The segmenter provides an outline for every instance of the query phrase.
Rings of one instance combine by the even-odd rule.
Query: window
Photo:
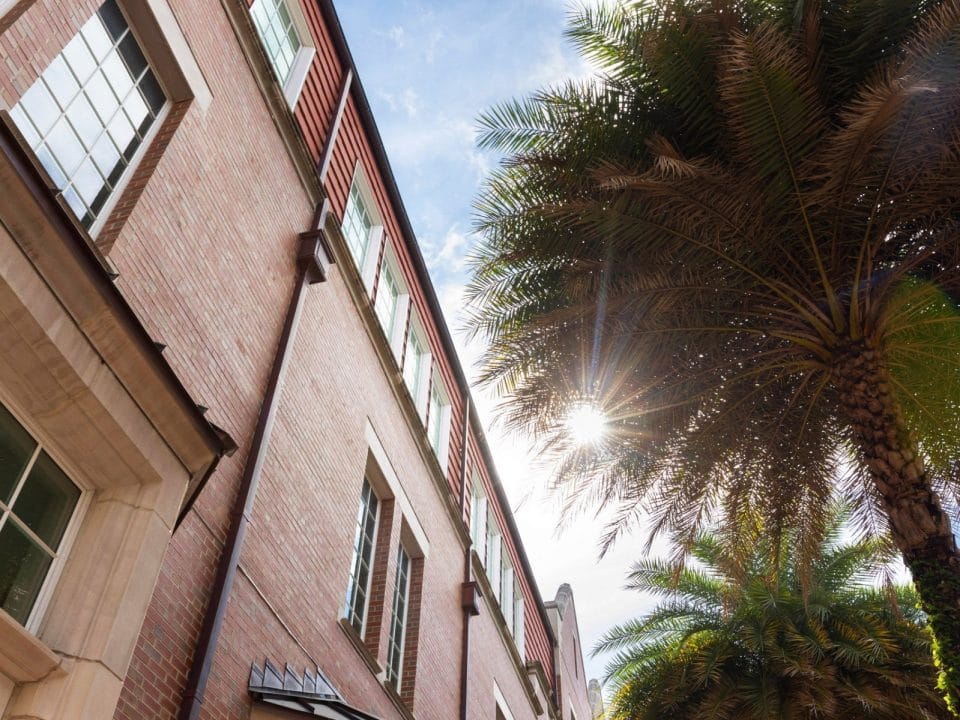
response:
[[[361,637],[364,633],[370,587],[371,573],[379,512],[379,502],[368,480],[364,478],[361,494],[361,500],[356,523],[353,556],[346,600],[346,618]]]
[[[45,585],[62,559],[65,534],[78,506],[81,491],[9,412],[0,406],[0,606],[21,624],[27,626]]]
[[[514,639],[521,659],[525,659],[525,636],[524,613],[524,603],[522,589],[520,583],[515,582],[514,589]]]
[[[411,562],[409,556],[401,545],[398,552],[392,623],[389,638],[388,659],[386,675],[388,682],[399,691],[400,687],[410,594],[410,578]]]
[[[513,633],[514,631],[514,619],[513,615],[514,607],[513,593],[514,589],[514,573],[508,550],[501,545],[501,573],[500,577],[501,587],[499,595],[500,607],[506,623],[507,628]]]
[[[407,313],[409,306],[409,296],[405,290],[401,276],[392,260],[392,254],[386,250],[380,268],[374,304],[376,314],[389,343],[392,352],[399,366],[404,348]]]
[[[298,98],[315,52],[311,35],[298,0],[254,0],[250,10],[255,27],[289,106],[294,107]]]
[[[115,0],[107,0],[51,63],[11,110],[12,118],[72,210],[88,230],[93,228],[112,195],[117,189],[165,105],[166,97]]]
[[[419,329],[419,323],[414,309],[411,314],[406,336],[403,371],[404,379],[416,406],[422,418],[426,407],[426,397],[424,391],[429,382],[430,358],[427,344],[423,339]]]
[[[473,544],[476,552],[480,559],[486,564],[487,534],[487,499],[483,489],[480,476],[475,472],[473,476],[472,485],[471,516],[470,531]]]
[[[374,224],[368,204],[361,191],[359,182],[355,179],[350,189],[346,204],[342,226],[342,231],[352,254],[358,266],[362,269],[365,263],[367,254],[370,244],[370,237]]]
[[[495,596],[499,602],[500,596],[500,589],[501,565],[500,561],[501,545],[501,539],[493,509],[488,503],[486,550],[486,567],[489,580]]]
[[[427,432],[430,444],[437,456],[442,468],[446,469],[449,429],[449,407],[439,374],[434,372],[433,380],[431,384],[427,414]]]

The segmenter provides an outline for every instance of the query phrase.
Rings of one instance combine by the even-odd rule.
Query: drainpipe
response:
[[[227,539],[221,554],[210,600],[207,607],[177,718],[181,720],[196,720],[201,709],[216,647],[222,627],[228,599],[233,586],[247,528],[249,524],[273,425],[308,285],[324,281],[333,256],[325,240],[324,229],[330,209],[330,200],[326,197],[317,209],[310,230],[300,234],[297,261],[297,276],[274,361],[233,510]],[[324,186],[353,80],[353,69],[347,69],[342,80],[339,99],[330,122],[330,129],[317,166],[319,183]]]
[[[322,228],[329,210],[329,201],[325,200],[316,214],[312,230],[300,235],[296,280],[249,452],[234,507],[231,514],[228,534],[221,556],[178,715],[178,720],[195,720],[199,716],[212,663],[250,520],[289,362],[301,315],[308,285],[325,280],[330,255],[322,240]]]
[[[464,571],[461,602],[463,610],[460,677],[459,720],[466,720],[468,703],[470,620],[472,616],[479,614],[478,599],[478,585],[472,578],[472,539],[467,544],[464,556]],[[461,453],[460,484],[460,515],[463,520],[466,508],[469,426],[470,410],[470,395],[466,394],[464,405],[464,422]]]

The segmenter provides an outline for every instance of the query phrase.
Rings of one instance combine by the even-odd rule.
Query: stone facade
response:
[[[211,614],[217,569],[240,515],[230,511],[251,472],[257,487],[216,642],[198,716],[211,719],[304,716],[269,705],[248,689],[251,668],[267,661],[300,674],[319,669],[346,703],[378,718],[586,718],[589,708],[572,600],[567,587],[551,605],[540,598],[467,389],[332,5],[326,0],[289,0],[305,49],[299,95],[279,85],[255,26],[247,0],[119,0],[119,7],[169,99],[91,232],[82,228],[33,151],[15,111],[18,102],[100,6],[96,0],[0,2],[0,104],[5,109],[0,140],[0,399],[84,491],[69,539],[25,627],[0,610],[0,718],[137,720],[180,716],[201,633]],[[297,282],[302,237],[320,237],[324,281],[305,286],[263,455],[256,454],[256,430]],[[380,502],[362,637],[345,618],[358,508],[365,478]],[[472,483],[481,483],[522,615],[498,602],[481,558],[470,548]],[[373,304],[387,256],[402,288],[394,316],[404,326],[415,317],[430,371],[416,398],[404,373],[406,331],[385,335]],[[341,228],[350,189],[361,175],[376,221],[365,263],[356,262]],[[411,557],[399,686],[387,680],[399,547]],[[442,405],[428,411],[430,387],[442,387]]]

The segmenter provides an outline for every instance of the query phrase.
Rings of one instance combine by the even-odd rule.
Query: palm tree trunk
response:
[[[944,693],[951,712],[960,717],[960,558],[950,521],[932,487],[915,439],[907,427],[892,388],[889,375],[879,354],[862,341],[850,344],[834,367],[834,379],[852,431],[852,438],[859,448],[887,515],[892,536],[911,573],[934,638],[934,653],[939,672],[938,686]]]

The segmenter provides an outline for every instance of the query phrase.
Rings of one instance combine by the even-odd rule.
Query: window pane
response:
[[[82,84],[88,79],[96,67],[96,62],[90,52],[82,36],[77,34],[64,49],[63,56],[77,79]]]
[[[113,42],[103,25],[98,16],[95,16],[85,24],[81,30],[82,35],[86,41],[88,47],[97,62],[100,62],[112,48]]]
[[[20,623],[25,624],[48,571],[52,558],[29,538],[15,523],[8,519],[0,530],[0,606]]]
[[[118,51],[133,78],[138,78],[147,67],[147,62],[133,35],[128,33],[118,45]]]
[[[97,12],[109,32],[111,38],[115,41],[121,37],[127,28],[126,22],[115,0],[107,0]]]
[[[358,633],[363,634],[365,618],[366,600],[369,589],[370,573],[373,560],[373,552],[379,503],[370,486],[368,481],[364,479],[361,494],[361,501],[357,517],[357,525],[355,530],[354,551],[346,599],[346,611],[348,620]]]
[[[91,105],[84,95],[80,95],[73,103],[67,111],[67,115],[74,130],[84,145],[88,149],[92,147],[101,133],[103,126]]]
[[[83,162],[81,166],[74,175],[73,185],[87,206],[91,208],[104,185],[104,181],[92,160],[88,158]]]
[[[83,159],[85,152],[82,144],[64,116],[56,124],[47,138],[47,144],[60,166],[67,175],[72,175]]]
[[[53,126],[60,114],[58,106],[42,81],[37,81],[25,93],[18,104],[23,109],[33,122],[40,134],[45,135]]]
[[[57,549],[80,496],[80,490],[63,472],[54,462],[45,451],[41,451],[25,482],[23,487],[13,506],[13,513],[31,530],[53,550]]]
[[[15,487],[37,445],[35,441],[7,410],[0,405],[0,501],[8,503]]]
[[[79,85],[62,57],[56,57],[42,74],[48,88],[59,103],[61,108],[66,108],[79,91]]]

